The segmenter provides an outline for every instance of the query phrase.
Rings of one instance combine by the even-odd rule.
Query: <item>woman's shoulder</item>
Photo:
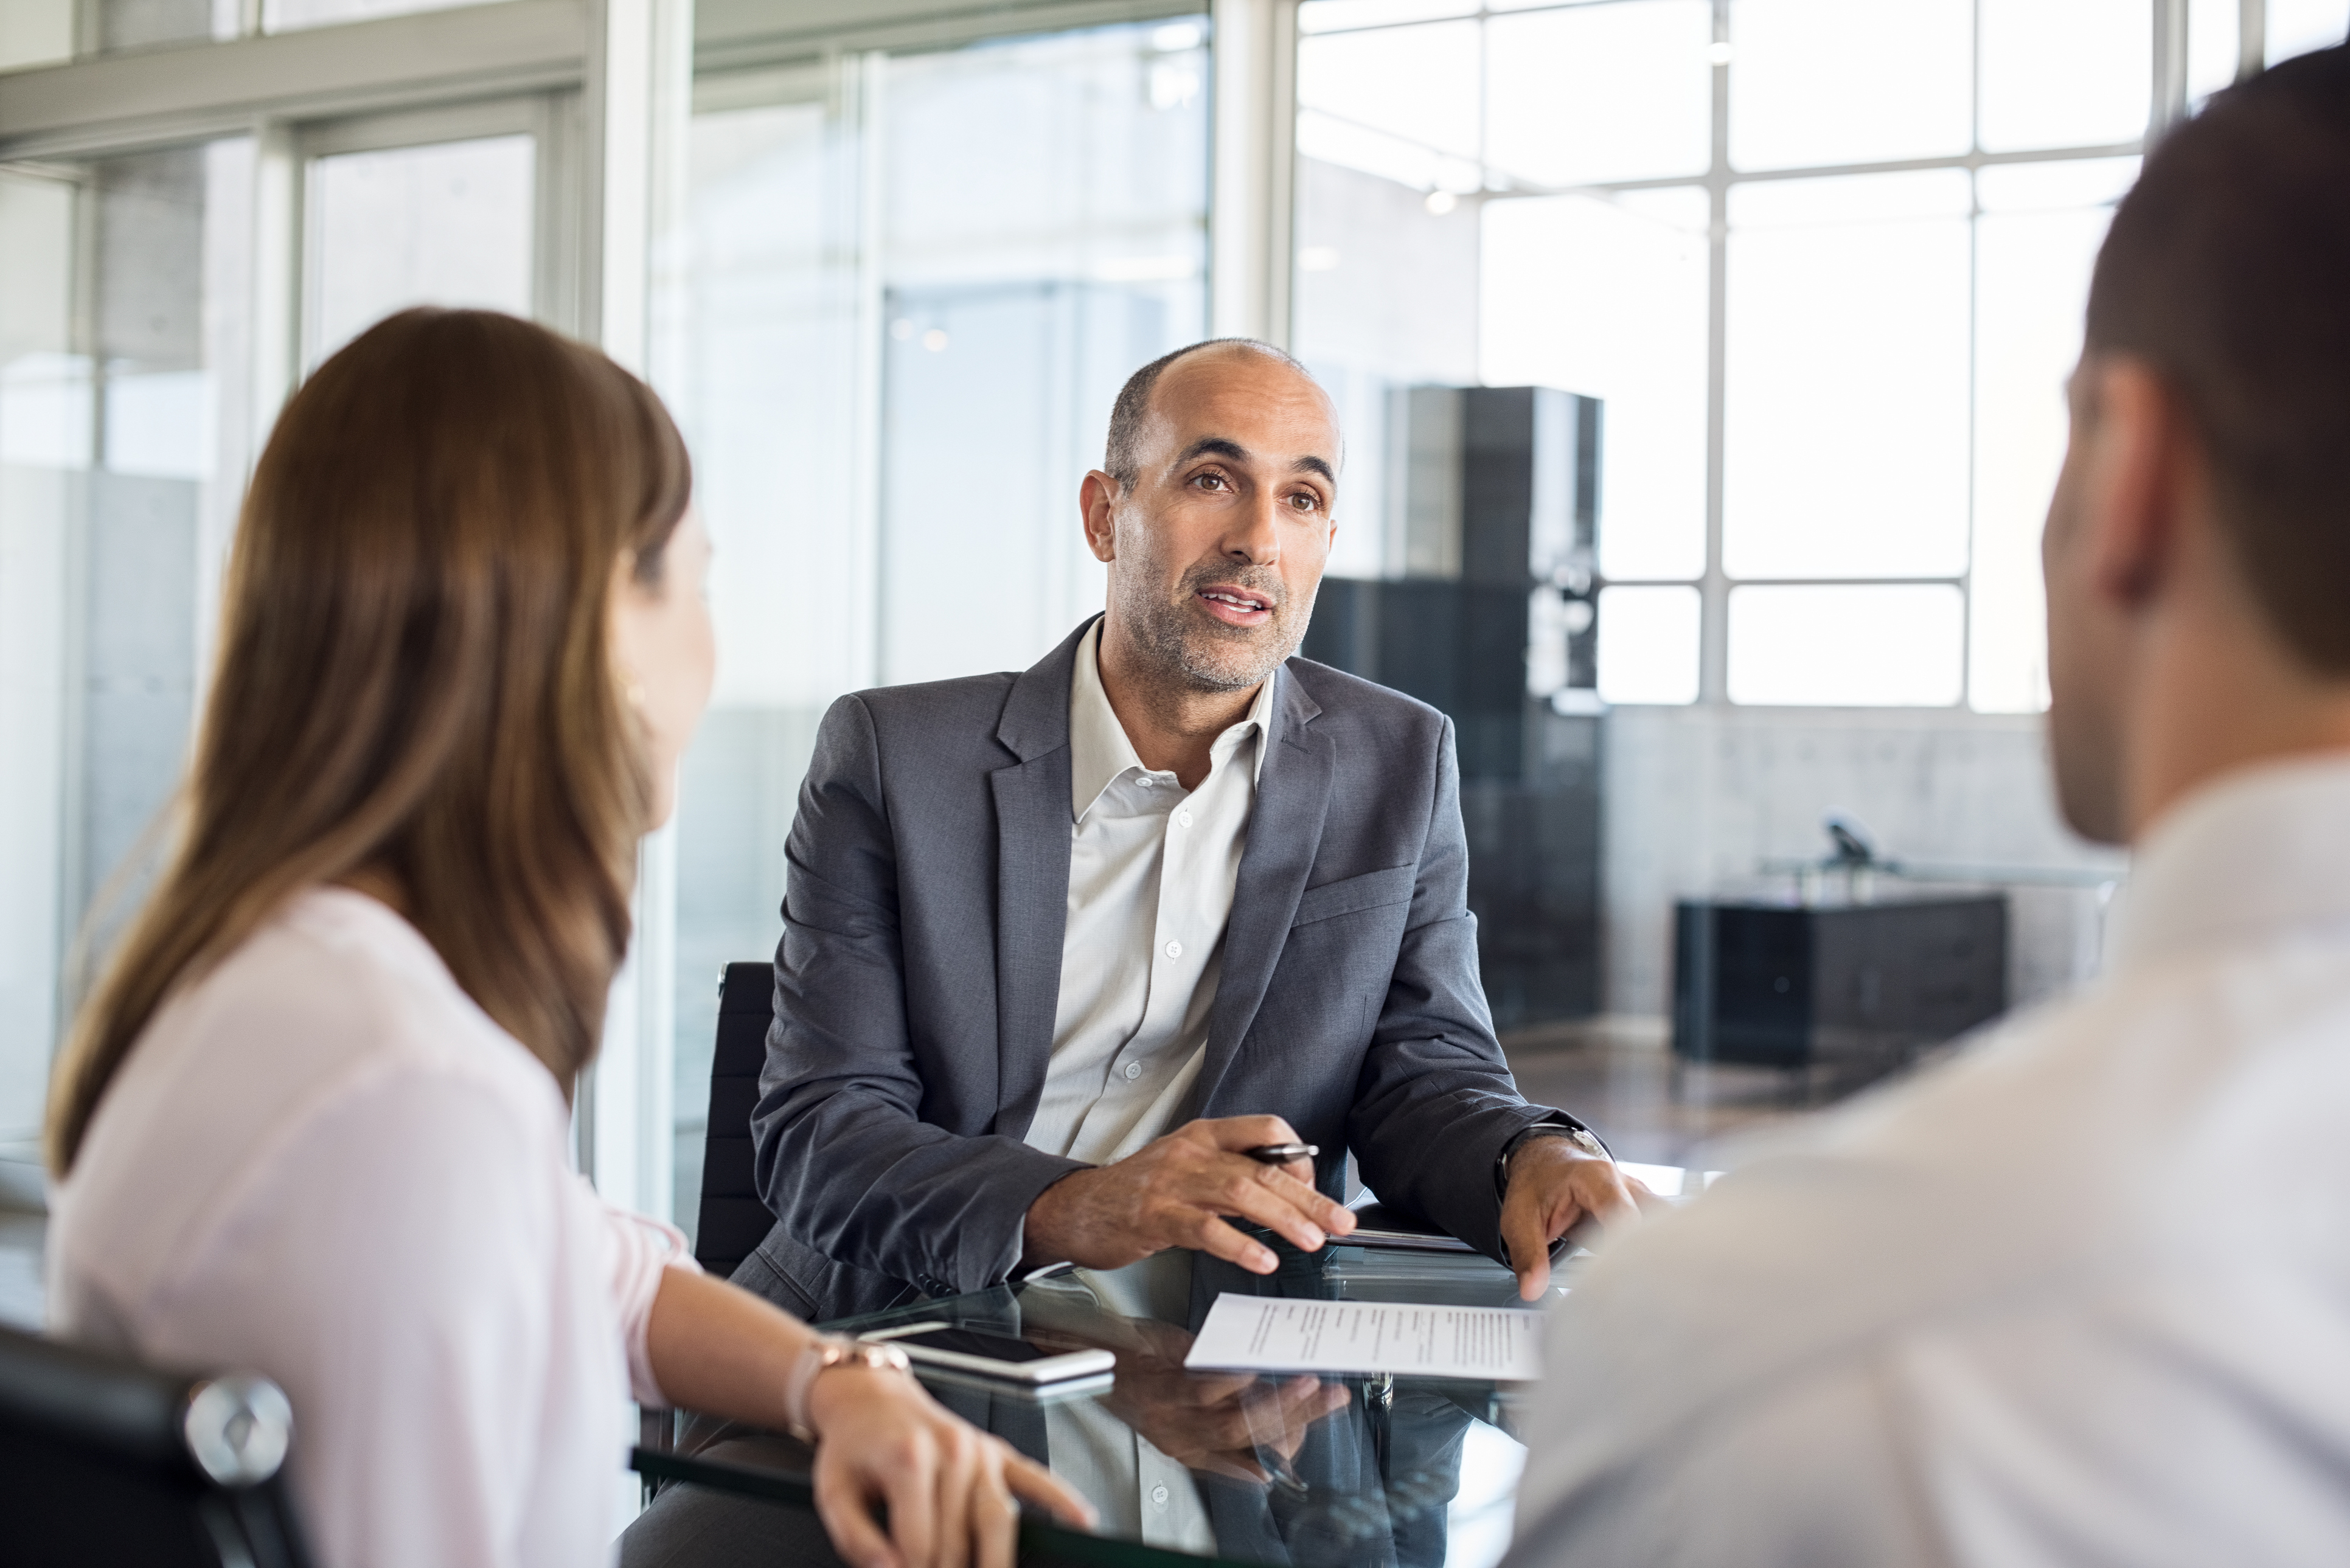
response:
[[[248,1229],[298,1200],[301,1190],[359,1179],[389,1160],[463,1167],[473,1179],[537,1168],[552,1178],[562,1169],[568,1112],[546,1069],[467,999],[423,938],[385,905],[344,889],[303,892],[220,963],[172,997],[140,1037],[99,1107],[73,1170],[57,1192],[54,1230],[63,1303],[91,1286],[131,1310],[212,1251],[224,1228]]]
[[[171,1171],[172,1209],[214,1206],[310,1124],[346,1113],[355,1101],[394,1095],[410,1108],[441,1103],[467,1121],[490,1106],[510,1121],[516,1147],[559,1149],[568,1117],[560,1090],[545,1067],[465,995],[423,937],[386,905],[346,888],[316,888],[296,895],[239,948],[170,998],[143,1032],[96,1111],[68,1194],[109,1208],[102,1195],[154,1203],[159,1173]]]
[[[468,997],[426,938],[392,909],[367,895],[344,888],[315,888],[297,894],[248,941],[189,990],[185,1021],[158,1015],[156,1033],[178,1023],[218,1050],[232,1047],[289,1058],[272,1066],[304,1077],[356,1071],[374,1075],[407,1071],[473,1078],[535,1101],[560,1101],[560,1091],[543,1064]]]

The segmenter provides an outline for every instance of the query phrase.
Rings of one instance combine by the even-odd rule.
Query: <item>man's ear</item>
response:
[[[1115,508],[1123,492],[1119,481],[1103,471],[1090,471],[1081,483],[1080,498],[1081,521],[1088,547],[1097,559],[1107,564],[1115,559]]]
[[[2185,492],[2181,464],[2190,430],[2175,392],[2149,364],[2132,356],[2106,354],[2083,367],[2089,379],[2089,461],[2085,466],[2078,524],[2085,532],[2089,581],[2097,594],[2122,607],[2136,607],[2155,596],[2177,564],[2179,541],[2179,513]]]

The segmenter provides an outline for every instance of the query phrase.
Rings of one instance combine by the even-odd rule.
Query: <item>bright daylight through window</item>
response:
[[[2153,109],[2158,5],[2132,0],[1604,0],[1543,5],[1311,0],[1301,10],[1296,348],[1338,391],[1358,439],[1383,427],[1396,389],[1419,384],[1548,385],[1605,400],[1599,530],[1599,691],[1611,702],[1936,706],[2028,712],[2046,701],[2036,536],[2064,435],[2060,384],[2075,356],[2088,271],[2114,202],[2131,182]],[[2240,62],[2235,0],[2199,0],[2190,9],[2184,86],[2190,102],[2230,80]],[[2271,5],[2269,53],[2339,36],[2341,5]],[[1375,528],[1360,530],[1334,571],[1406,576]],[[1357,516],[1391,504],[1356,487]]]

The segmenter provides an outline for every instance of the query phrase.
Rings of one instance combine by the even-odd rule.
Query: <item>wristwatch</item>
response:
[[[826,1369],[843,1365],[859,1365],[877,1370],[910,1371],[910,1363],[904,1350],[895,1345],[860,1341],[840,1334],[819,1334],[800,1353],[789,1375],[784,1395],[787,1429],[799,1440],[812,1446],[818,1440],[809,1423],[807,1404],[815,1379]]]
[[[1539,1137],[1561,1137],[1586,1155],[1613,1161],[1612,1154],[1590,1130],[1579,1123],[1563,1122],[1536,1124],[1523,1129],[1505,1143],[1495,1162],[1494,1176],[1497,1196],[1506,1196],[1510,1160],[1513,1154],[1526,1142]]]

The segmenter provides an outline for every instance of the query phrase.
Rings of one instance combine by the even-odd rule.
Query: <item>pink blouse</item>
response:
[[[609,1560],[628,1436],[627,1397],[661,1404],[646,1354],[647,1320],[665,1267],[694,1268],[674,1228],[610,1208],[568,1166],[568,1110],[548,1070],[467,998],[423,937],[384,905],[354,891],[307,891],[208,975],[173,996],[145,1032],[100,1105],[71,1175],[53,1194],[49,1271],[52,1327],[63,1334],[190,1370],[257,1370],[287,1391],[296,1423],[289,1472],[315,1550],[325,1564],[579,1564]]]

